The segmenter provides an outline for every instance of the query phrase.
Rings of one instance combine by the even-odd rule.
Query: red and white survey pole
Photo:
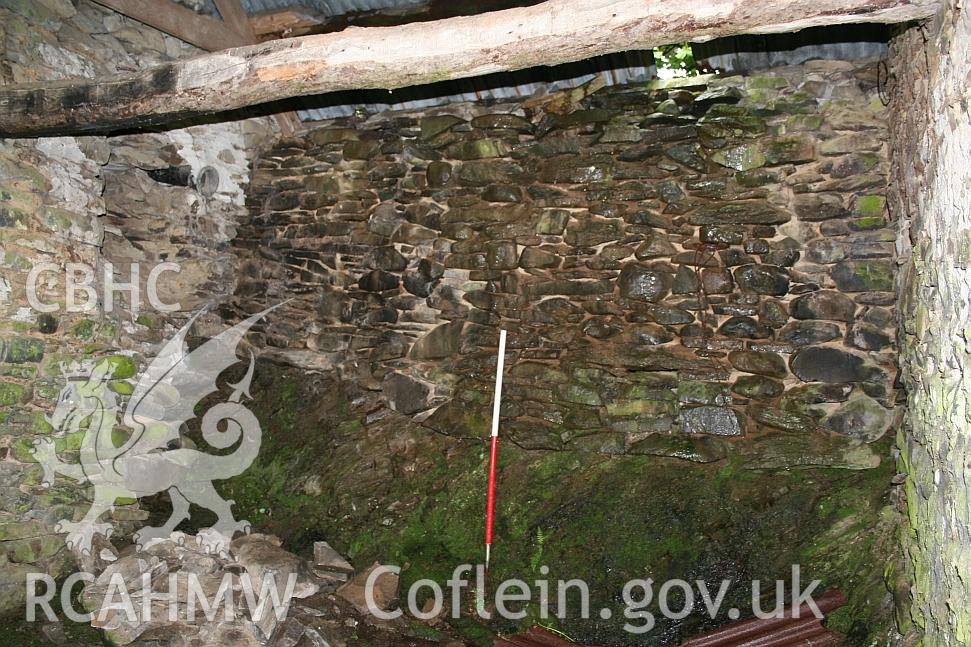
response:
[[[499,422],[503,371],[506,340],[506,330],[500,330],[499,341],[499,347],[493,408],[488,473],[486,509],[485,544],[485,568],[488,572],[490,562],[494,514],[496,474],[498,453],[499,429]]]

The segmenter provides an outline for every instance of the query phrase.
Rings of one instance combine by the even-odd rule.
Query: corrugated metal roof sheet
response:
[[[375,11],[426,4],[426,0],[241,0],[241,4],[248,13],[296,7],[307,9],[326,16],[336,16],[351,13]]]
[[[301,8],[328,17],[352,13],[368,12],[423,5],[427,4],[427,0],[239,0],[247,13],[254,13],[292,8]],[[185,0],[184,4],[200,8],[207,13],[215,15],[218,13],[212,0]]]
[[[598,76],[602,77],[606,85],[618,85],[649,80],[657,75],[651,51],[632,51],[554,67],[533,68],[517,72],[495,74],[471,79],[463,79],[414,88],[406,88],[392,92],[376,91],[331,94],[306,98],[300,102],[307,108],[297,111],[302,121],[320,121],[354,114],[359,111],[371,114],[387,110],[412,110],[461,102],[498,101],[528,97],[540,92],[550,92],[579,86]]]
[[[822,59],[860,60],[870,58],[880,58],[886,55],[890,32],[889,26],[852,24],[812,28],[793,33],[761,35],[740,35],[692,45],[696,61],[703,61],[712,68],[731,74],[743,74],[751,71],[781,66],[801,64],[809,60]]]

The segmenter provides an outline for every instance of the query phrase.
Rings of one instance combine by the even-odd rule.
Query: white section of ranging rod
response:
[[[494,437],[498,436],[499,426],[499,417],[504,364],[504,358],[507,332],[504,330],[500,330],[499,343],[499,351],[497,365],[496,382],[493,407],[491,436]]]

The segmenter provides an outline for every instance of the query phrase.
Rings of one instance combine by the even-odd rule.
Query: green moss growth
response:
[[[0,381],[0,406],[10,406],[19,403],[24,399],[26,392],[26,387],[15,383],[4,381]]]
[[[39,411],[33,413],[31,416],[31,432],[40,435],[45,435],[50,433],[53,431],[53,427],[48,423],[44,413]]]
[[[790,116],[786,121],[786,131],[817,131],[822,127],[823,119],[822,115],[812,114],[801,114]]]
[[[5,339],[0,339],[0,358],[4,361],[17,364],[29,362],[38,362],[42,360],[44,355],[44,343],[40,340],[27,337],[13,337]],[[16,322],[14,323],[26,325],[29,329],[30,325],[22,322]]]
[[[130,382],[122,380],[113,380],[108,383],[108,388],[113,392],[120,395],[131,395],[134,391],[134,387]]]
[[[892,464],[873,470],[855,471],[817,468],[755,471],[744,469],[740,457],[703,465],[649,456],[606,457],[595,453],[528,451],[505,442],[501,455],[492,581],[516,576],[531,581],[548,565],[550,580],[582,578],[591,586],[591,609],[609,607],[619,619],[618,591],[633,577],[703,579],[715,585],[723,578],[746,584],[730,588],[722,614],[713,621],[700,609],[681,622],[662,621],[646,640],[625,633],[617,621],[578,620],[574,614],[556,625],[579,641],[596,644],[665,644],[725,622],[728,608],[750,606],[749,580],[788,579],[792,563],[802,564],[804,577],[822,579],[825,586],[839,586],[850,599],[849,608],[833,621],[854,636],[875,635],[891,625],[884,606],[873,603],[881,595],[883,566],[889,549],[882,538],[893,519],[885,506]],[[361,416],[333,383],[259,363],[252,406],[263,426],[263,451],[249,471],[222,484],[223,495],[236,500],[236,515],[283,537],[288,548],[308,555],[314,540],[327,540],[359,566],[375,561],[402,566],[402,586],[426,577],[444,583],[458,564],[482,562],[486,443],[447,437],[394,415],[364,429]],[[516,630],[515,624],[499,622],[484,625],[469,616],[453,624],[468,644],[489,644],[493,632]],[[485,440],[488,421],[468,420]],[[529,606],[528,618],[539,621],[536,607]],[[467,398],[478,402],[480,391],[470,391]]]
[[[23,607],[7,617],[0,617],[0,626],[4,627],[0,635],[0,647],[57,647],[64,644],[91,646],[104,644],[102,632],[88,623],[80,623],[70,620],[65,616],[61,606],[61,595],[63,580],[59,579],[56,589],[57,593],[50,602],[52,609],[57,617],[58,625],[63,631],[68,643],[59,641],[53,642],[46,637],[41,630],[47,624],[41,611],[37,622],[26,622]],[[74,609],[81,610],[82,606],[77,598],[80,594],[81,586],[75,587]],[[63,539],[56,535],[61,550],[64,546]],[[43,590],[43,585],[39,585],[39,591]]]
[[[745,78],[745,87],[750,88],[782,89],[789,87],[789,82],[783,77],[772,75],[750,75]]]
[[[843,481],[842,487],[823,494],[817,504],[819,517],[828,521],[829,528],[801,549],[803,563],[812,564],[819,576],[827,585],[837,585],[847,598],[847,605],[830,615],[826,625],[845,635],[849,645],[885,644],[894,626],[893,609],[886,604],[887,594],[886,573],[896,551],[896,535],[900,517],[889,503],[888,484],[895,470],[892,461],[884,461],[879,468],[858,473],[856,478]],[[879,442],[880,449],[889,450],[889,439]]]
[[[136,373],[136,368],[134,360],[130,357],[122,355],[114,355],[101,359],[98,363],[99,367],[107,364],[110,370],[111,375],[116,379],[126,379],[134,377]]]
[[[38,369],[36,366],[10,365],[0,365],[0,376],[7,376],[27,380],[31,380],[37,377]]]
[[[886,223],[882,215],[870,216],[858,218],[849,221],[849,228],[855,231],[868,231],[883,228],[886,224]]]
[[[10,455],[17,461],[23,463],[35,463],[37,462],[32,453],[34,439],[30,437],[19,437],[10,445]]]
[[[854,210],[857,215],[864,216],[883,216],[885,209],[885,197],[878,195],[866,195],[857,197]]]
[[[89,340],[93,337],[96,326],[95,320],[91,319],[84,319],[74,325],[71,329],[72,334],[76,337],[83,340]]]

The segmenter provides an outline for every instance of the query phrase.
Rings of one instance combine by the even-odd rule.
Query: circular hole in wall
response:
[[[220,179],[218,170],[211,166],[206,166],[199,171],[196,178],[196,188],[201,195],[208,198],[214,195],[218,189]]]

